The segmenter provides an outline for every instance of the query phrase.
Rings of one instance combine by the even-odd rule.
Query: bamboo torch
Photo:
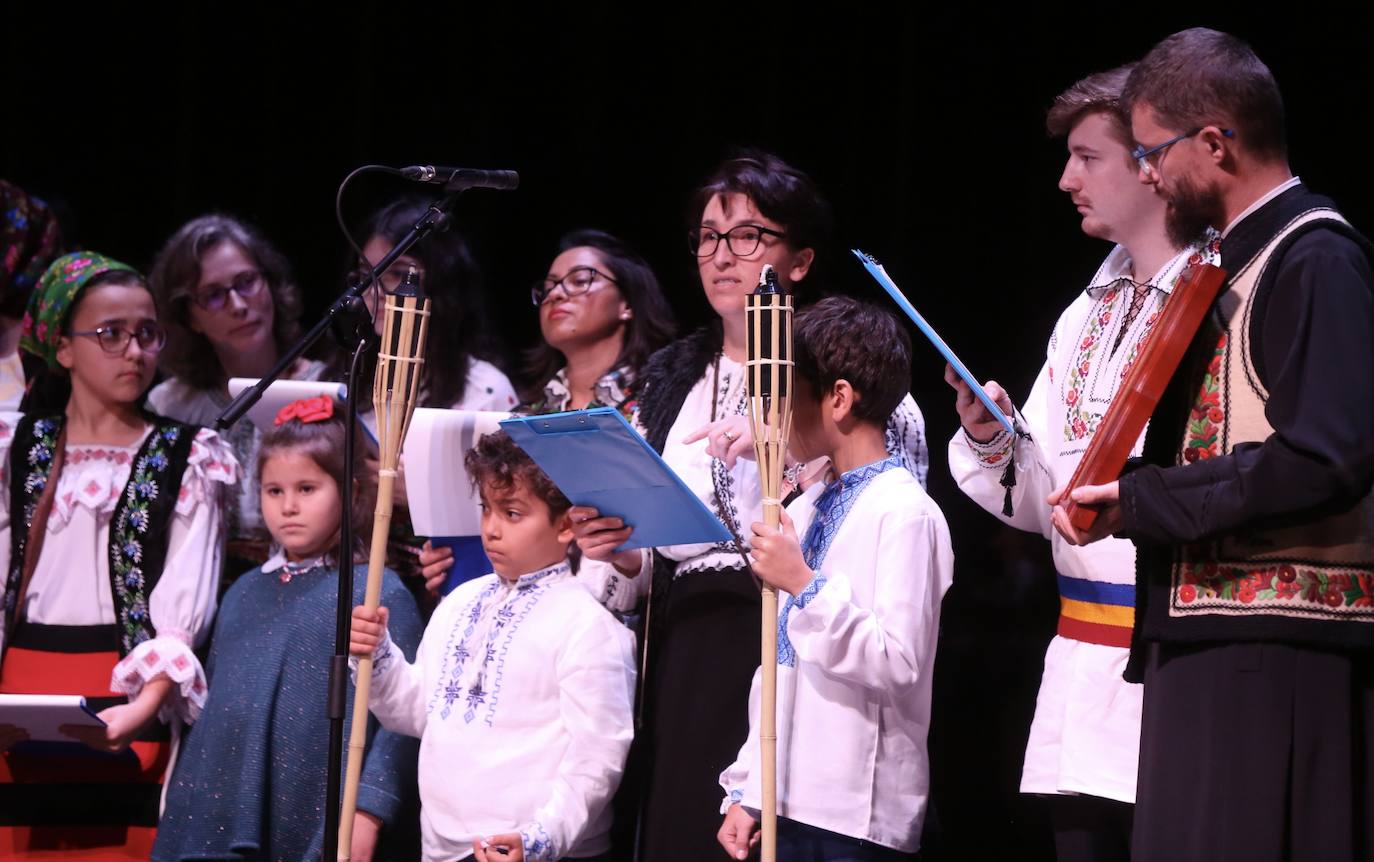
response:
[[[370,552],[364,604],[370,611],[378,608],[393,504],[394,487],[401,448],[417,400],[430,308],[412,267],[395,293],[387,296],[383,332],[376,370],[373,397],[379,447],[378,490]],[[368,707],[373,661],[371,656],[361,658],[358,665],[338,840],[338,860],[350,860],[352,829],[362,768],[369,712]]]
[[[769,528],[778,528],[781,520],[781,490],[791,422],[791,397],[793,389],[792,299],[781,291],[773,266],[764,265],[756,291],[746,298],[747,351],[749,416],[760,477],[764,522]],[[762,692],[760,715],[761,811],[761,860],[775,862],[777,842],[776,757],[777,624],[778,610],[776,589],[764,583],[762,589],[761,650]]]

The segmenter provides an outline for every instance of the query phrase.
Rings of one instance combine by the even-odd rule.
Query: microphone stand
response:
[[[363,356],[378,343],[370,320],[365,328],[357,321],[363,291],[378,280],[391,264],[429,233],[448,229],[450,208],[467,185],[456,178],[445,187],[446,196],[435,204],[372,270],[368,277],[351,286],[339,296],[315,325],[289,349],[259,382],[243,392],[221,412],[215,423],[218,430],[226,429],[258,402],[266,389],[333,326],[353,340],[346,394],[345,479],[348,489],[342,496],[335,648],[330,664],[327,701],[330,724],[323,852],[324,862],[337,861],[343,749],[343,723],[347,701],[348,653],[353,596],[352,473],[357,408],[358,378]]]

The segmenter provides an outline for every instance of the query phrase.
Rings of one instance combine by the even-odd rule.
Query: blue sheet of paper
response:
[[[729,531],[615,409],[605,407],[579,411],[508,419],[499,424],[533,459],[574,504],[593,507],[605,515],[618,517],[634,529],[628,541],[619,550],[686,544],[730,541]]]
[[[857,249],[851,249],[867,270],[922,333],[937,349],[989,411],[1009,433],[1016,434],[1015,428],[1011,420],[987,394],[981,385],[943,339],[917,311],[875,258]]]

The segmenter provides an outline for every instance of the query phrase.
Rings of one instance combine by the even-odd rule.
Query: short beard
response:
[[[1173,189],[1169,195],[1165,223],[1166,231],[1171,242],[1177,248],[1185,248],[1201,238],[1209,227],[1221,228],[1225,210],[1218,184],[1214,183],[1199,187],[1186,178],[1182,177],[1175,180]]]

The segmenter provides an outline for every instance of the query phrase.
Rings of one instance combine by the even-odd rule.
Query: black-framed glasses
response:
[[[780,239],[785,238],[785,233],[756,225],[745,224],[738,225],[723,233],[707,227],[701,227],[689,231],[689,245],[696,257],[705,259],[714,256],[723,238],[728,250],[737,257],[748,257],[756,253],[765,235]]]
[[[1140,170],[1150,175],[1157,175],[1165,151],[1173,145],[1187,138],[1197,135],[1207,127],[1203,126],[1178,135],[1158,145],[1147,149],[1141,145],[1137,145],[1129,154],[1136,160]],[[1226,137],[1234,137],[1234,129],[1222,129],[1221,133]]]
[[[191,300],[206,311],[216,312],[228,307],[231,293],[236,294],[244,301],[258,294],[266,283],[263,275],[257,268],[240,272],[226,285],[216,285],[188,293]]]
[[[122,355],[126,350],[131,340],[137,340],[141,351],[148,353],[158,353],[165,345],[167,336],[165,330],[160,325],[150,322],[139,323],[132,331],[120,325],[104,325],[89,331],[72,331],[70,335],[96,338],[99,345],[107,354]]]
[[[614,278],[593,267],[587,266],[577,266],[572,268],[561,278],[547,278],[535,284],[531,291],[531,298],[534,306],[541,306],[548,298],[554,289],[561,287],[566,297],[572,297],[588,293],[598,281],[614,285],[618,283]]]

